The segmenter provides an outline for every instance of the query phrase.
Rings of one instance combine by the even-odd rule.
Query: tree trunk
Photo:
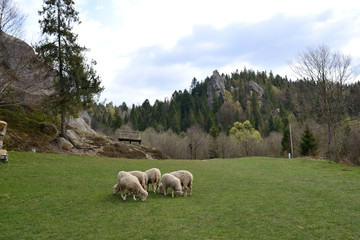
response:
[[[60,135],[67,140],[68,140],[67,134],[66,131],[66,118],[65,113],[62,112],[61,115],[61,131]]]
[[[66,131],[66,115],[65,104],[63,100],[64,98],[64,90],[63,71],[63,61],[62,57],[61,38],[61,29],[60,27],[61,23],[60,10],[61,6],[60,5],[60,1],[58,1],[57,4],[57,16],[58,20],[57,31],[58,51],[59,69],[59,77],[60,97],[63,99],[60,101],[61,107],[60,105],[61,111],[61,136],[67,140],[68,140],[67,134]]]

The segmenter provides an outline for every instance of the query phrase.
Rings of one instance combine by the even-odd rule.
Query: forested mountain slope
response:
[[[152,106],[147,99],[139,106],[133,105],[129,107],[124,103],[120,106],[99,104],[93,109],[94,128],[108,127],[115,130],[124,124],[130,123],[133,129],[143,131],[150,127],[160,131],[170,129],[177,133],[185,132],[188,128],[195,124],[199,125],[208,132],[213,125],[221,131],[227,132],[235,121],[244,121],[248,119],[256,129],[260,131],[263,136],[267,136],[271,131],[281,132],[288,123],[289,116],[301,122],[311,119],[317,121],[320,113],[318,107],[320,103],[316,94],[313,90],[315,82],[304,80],[292,81],[278,75],[274,76],[272,72],[256,72],[245,68],[244,70],[221,75],[225,82],[224,92],[218,92],[212,95],[211,104],[209,100],[209,84],[213,76],[200,81],[193,79],[189,89],[175,91],[170,100],[157,100]],[[360,112],[360,81],[346,86],[346,113],[350,116],[357,116]],[[263,95],[254,89],[254,83],[263,90]]]

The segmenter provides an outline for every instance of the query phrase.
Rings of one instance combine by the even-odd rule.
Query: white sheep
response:
[[[147,185],[147,191],[149,191],[149,186],[150,182],[152,184],[153,192],[155,193],[159,191],[159,186],[161,175],[161,173],[159,169],[157,168],[151,168],[144,172],[147,174],[148,178],[146,185]],[[155,185],[156,183],[156,187],[155,189]]]
[[[146,190],[146,186],[148,181],[148,177],[146,173],[141,171],[130,171],[129,173],[136,177],[139,181],[144,190]]]
[[[176,196],[180,196],[183,192],[181,186],[181,184],[180,179],[170,174],[167,173],[163,175],[161,179],[160,190],[161,193],[164,193],[165,197],[167,194],[167,188],[171,188],[172,192],[172,197],[174,197],[174,191],[176,194]]]
[[[189,188],[189,194],[191,197],[192,188],[193,176],[189,171],[183,170],[180,170],[169,173],[176,177],[180,179],[182,187],[183,187],[184,193],[185,198],[187,195],[187,188]]]
[[[125,177],[129,175],[130,174],[124,171],[120,171],[118,174],[117,180],[117,184],[115,184],[113,188],[114,190],[114,194],[118,193],[120,191],[120,187],[119,183],[121,179],[121,178]]]
[[[146,201],[148,194],[143,188],[140,184],[138,179],[134,176],[128,172],[120,171],[118,174],[118,182],[114,187],[114,194],[115,194],[120,191],[121,196],[123,200],[126,200],[126,197],[125,190],[129,193],[133,195],[133,199],[136,200],[135,196],[139,196],[142,201]]]

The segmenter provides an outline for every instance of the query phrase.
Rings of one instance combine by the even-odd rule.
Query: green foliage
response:
[[[219,157],[219,149],[217,137],[219,136],[219,131],[218,129],[214,124],[211,128],[209,133],[212,138],[211,143],[210,141],[209,151],[209,155],[210,159],[217,158]]]
[[[7,133],[5,136],[4,146],[5,146],[7,150],[14,150],[14,149],[26,151],[30,151],[32,147],[41,148],[42,144],[54,139],[57,133],[58,121],[54,115],[42,111],[36,110],[31,110],[18,105],[14,106],[5,108],[0,108],[0,120],[8,122],[8,128]]]
[[[218,137],[219,133],[219,132],[218,128],[214,125],[213,125],[210,130],[210,132],[209,132],[211,137],[215,138]]]
[[[262,139],[260,133],[256,129],[252,127],[251,123],[248,120],[243,123],[239,122],[235,122],[233,126],[229,131],[229,135],[233,136],[244,149],[245,152],[248,157],[250,153],[256,145],[257,143],[261,142]]]
[[[318,144],[317,141],[312,132],[307,125],[306,128],[304,132],[302,134],[301,140],[299,144],[299,147],[303,156],[309,156],[307,155],[316,156],[318,148]]]
[[[255,92],[253,92],[253,93],[250,100],[250,121],[255,128],[255,129],[259,130],[262,126],[263,120],[262,121],[262,116],[260,112],[258,96],[259,95]]]
[[[360,168],[301,158],[292,160],[259,157],[234,159],[220,159],[205,161],[184,160],[180,161],[166,160],[158,161],[122,159],[115,159],[102,157],[10,152],[9,157],[10,164],[0,166],[0,213],[1,239],[122,239],[130,237],[137,239],[342,239],[360,239],[360,219],[358,202],[360,183]],[[194,179],[192,197],[170,197],[150,192],[146,202],[134,201],[130,197],[124,202],[119,195],[112,195],[118,171],[145,170],[156,166],[163,173],[179,169],[186,169],[193,173]],[[345,168],[352,171],[340,171]]]
[[[282,151],[283,155],[285,152],[285,154],[287,153],[291,153],[291,149],[290,132],[289,127],[286,127],[283,132],[283,134],[281,142],[282,147]]]
[[[57,124],[56,118],[52,115],[45,112],[38,111],[33,109],[32,111],[21,106],[16,106],[14,107],[4,108],[0,108],[0,112],[1,120],[6,121],[8,125],[9,130],[13,129],[27,133],[33,133],[38,131],[41,132],[42,126],[45,123],[52,123]]]

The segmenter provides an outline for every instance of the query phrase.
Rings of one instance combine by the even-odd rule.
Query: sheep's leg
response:
[[[174,189],[172,187],[172,197],[174,197]]]
[[[121,197],[122,199],[123,197],[123,191],[121,187],[120,186],[119,190]]]
[[[189,194],[191,197],[192,189],[192,182],[190,182],[189,187]]]
[[[126,196],[125,191],[127,189],[120,189],[121,196],[123,200],[126,200]]]
[[[184,196],[185,198],[187,195],[187,188],[184,184],[184,190],[183,188]]]
[[[153,180],[152,183],[153,192],[156,193],[155,182]]]
[[[156,191],[159,192],[159,179],[156,183]]]
[[[137,201],[136,200],[136,197],[134,193],[133,195],[133,200]]]
[[[167,189],[163,184],[162,190],[163,188],[163,192],[166,197],[167,193]]]

